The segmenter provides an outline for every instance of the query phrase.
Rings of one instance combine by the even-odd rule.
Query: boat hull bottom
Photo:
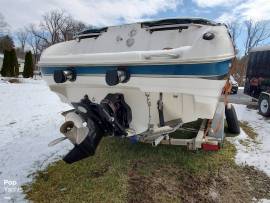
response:
[[[160,98],[160,93],[162,93],[163,110],[165,122],[172,120],[181,119],[183,123],[191,122],[199,118],[208,119],[212,119],[214,115],[225,81],[226,80],[212,80],[192,78],[137,78],[137,80],[133,79],[127,83],[111,87],[107,86],[104,81],[104,77],[81,77],[77,78],[77,82],[68,82],[61,84],[57,84],[53,81],[52,77],[44,76],[51,90],[57,93],[63,102],[78,102],[84,95],[88,95],[89,99],[93,102],[98,103],[110,93],[119,93],[123,94],[126,102],[130,107],[132,111],[132,121],[129,126],[138,134],[146,131],[150,126],[158,127],[160,123],[158,108],[158,102]]]

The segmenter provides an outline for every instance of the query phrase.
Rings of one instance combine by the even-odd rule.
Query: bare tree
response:
[[[14,44],[12,38],[8,35],[9,33],[9,26],[5,20],[3,15],[0,12],[0,52],[4,52],[4,50],[11,50],[14,46]]]
[[[236,21],[231,21],[227,23],[226,24],[226,25],[230,34],[232,40],[234,45],[236,55],[237,53],[238,55],[238,46],[237,40],[241,34],[242,28],[240,23]],[[239,77],[239,75],[238,77],[240,69],[239,68],[239,60],[236,56],[232,61],[232,66],[231,73],[237,81]]]
[[[54,10],[52,11],[47,13],[43,16],[43,20],[40,25],[41,30],[46,33],[46,38],[44,39],[47,44],[49,45],[57,43],[61,41],[61,27],[63,27],[65,23],[65,13],[62,11]]]
[[[1,37],[8,34],[9,28],[8,30],[9,26],[5,20],[3,15],[0,13],[0,37]]]
[[[245,56],[247,55],[249,50],[252,48],[257,46],[264,42],[266,40],[270,38],[270,25],[268,22],[264,21],[258,21],[256,22],[252,20],[249,20],[244,22],[244,26],[246,31],[246,35],[244,43],[244,51]]]
[[[75,33],[80,31],[86,28],[86,25],[83,23],[74,19],[74,18],[66,13],[67,12],[57,10],[53,10],[44,14],[43,19],[38,27],[31,25],[28,29],[31,33],[31,34],[40,39],[39,42],[41,43],[41,47],[45,48],[51,45],[64,41],[70,40]]]
[[[248,62],[248,53],[250,49],[259,45],[260,45],[268,39],[270,39],[270,24],[265,21],[258,21],[248,20],[243,23],[242,33],[244,44],[244,56],[235,60],[233,64],[235,68],[235,72],[234,76],[237,76],[238,81],[240,85],[244,85],[244,79],[246,75],[247,66]],[[232,36],[235,32],[237,37],[237,31],[231,31]],[[231,30],[234,30],[235,25],[231,25]]]
[[[34,24],[30,24],[26,29],[27,33],[28,31],[28,36],[26,41],[29,46],[31,47],[34,57],[34,63],[36,64],[38,60],[41,53],[46,46],[44,43],[45,43],[43,39],[44,37],[43,32],[38,30]]]
[[[67,41],[72,39],[74,34],[83,30],[86,29],[86,25],[83,23],[74,19],[70,16],[66,16],[63,26],[60,27],[61,35],[62,35],[62,39],[63,41]]]
[[[0,38],[0,52],[4,52],[4,50],[9,50],[9,51],[13,49],[14,47],[14,43],[12,39],[9,35],[6,35]]]
[[[237,22],[230,22],[226,24],[230,33],[232,39],[235,45],[237,45],[236,41],[241,34],[242,28],[242,26]]]
[[[22,53],[23,51],[24,53],[25,46],[27,39],[27,38],[29,34],[29,32],[25,29],[19,29],[16,33],[16,37],[18,40],[21,46]]]
[[[35,65],[38,61],[41,53],[40,47],[40,43],[41,39],[33,35],[31,38],[30,36],[28,40],[27,40],[33,52],[34,58],[34,63]]]
[[[31,47],[34,57],[35,63],[37,63],[41,53],[44,49],[54,44],[64,41],[71,40],[75,33],[81,31],[86,28],[85,24],[81,22],[76,20],[71,16],[66,13],[65,11],[54,10],[49,12],[44,15],[42,20],[39,25],[31,24],[26,28],[24,34],[28,33],[26,39],[26,43]]]

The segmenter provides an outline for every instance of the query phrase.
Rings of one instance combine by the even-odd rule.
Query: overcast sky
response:
[[[98,26],[111,25],[128,22],[140,21],[146,19],[152,19],[168,17],[182,17],[191,16],[208,18],[210,19],[219,21],[253,19],[258,20],[262,19],[266,20],[270,20],[270,0],[0,0],[0,11],[4,16],[12,31],[31,23],[38,23],[44,13],[53,9],[63,9],[72,15],[76,19],[85,22],[86,24]]]

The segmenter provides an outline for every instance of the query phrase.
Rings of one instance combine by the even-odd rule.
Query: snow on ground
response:
[[[253,110],[249,109],[244,105],[240,105],[234,104],[237,114],[239,120],[248,122],[251,127],[259,134],[255,141],[248,137],[242,129],[239,136],[231,138],[227,138],[234,143],[237,149],[236,162],[239,164],[245,164],[253,166],[263,171],[270,176],[270,120],[260,115],[257,110]]]
[[[48,147],[48,143],[54,139],[61,136],[58,129],[63,121],[63,118],[60,113],[62,111],[70,109],[70,106],[61,102],[57,95],[51,92],[43,80],[23,80],[23,83],[17,84],[13,84],[0,80],[0,155],[0,202],[23,202],[24,196],[21,192],[20,186],[25,183],[31,181],[33,173],[45,167],[51,162],[67,152],[71,147],[70,142],[65,141],[53,147]]]

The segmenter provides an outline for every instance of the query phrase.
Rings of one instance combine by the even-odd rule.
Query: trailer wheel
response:
[[[227,104],[225,108],[225,114],[228,127],[228,131],[231,133],[235,134],[239,134],[240,133],[240,129],[239,124],[235,110],[233,105],[229,104]]]
[[[259,98],[258,104],[259,112],[262,115],[267,117],[270,116],[270,103],[269,99],[270,99],[268,95],[264,94],[261,94]]]

